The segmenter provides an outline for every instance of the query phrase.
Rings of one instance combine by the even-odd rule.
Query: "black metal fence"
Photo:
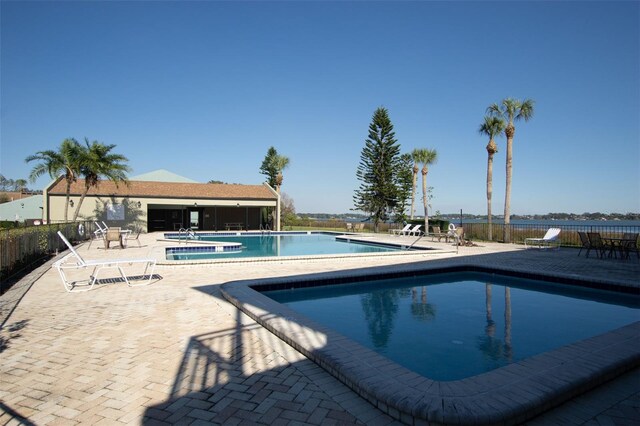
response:
[[[626,233],[640,233],[640,225],[625,225],[605,224],[601,225],[559,224],[508,224],[512,243],[524,243],[524,238],[542,238],[548,229],[552,227],[561,228],[560,241],[562,246],[582,246],[577,232],[598,232],[604,237],[621,237]],[[489,227],[488,223],[463,223],[466,238],[473,240],[487,241]],[[503,242],[504,224],[492,224],[492,231],[493,241],[499,242]]]
[[[93,223],[89,221],[82,221],[78,222],[61,223],[0,230],[0,294],[4,293],[16,279],[30,271],[50,258],[52,254],[67,248],[64,243],[57,235],[57,231],[61,231],[70,241],[83,241],[89,239],[93,229]]]

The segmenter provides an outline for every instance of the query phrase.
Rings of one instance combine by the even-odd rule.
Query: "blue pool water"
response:
[[[640,298],[634,296],[483,273],[461,272],[326,286],[263,292],[267,296],[426,377],[443,381],[456,380],[480,374],[503,366],[640,320]]]
[[[172,260],[212,259],[231,258],[290,256],[360,253],[376,253],[400,250],[396,247],[340,241],[333,235],[327,234],[313,233],[311,234],[284,234],[225,236],[214,235],[210,236],[199,236],[200,241],[233,242],[238,242],[242,244],[242,251],[215,253],[207,250],[197,252],[167,253],[167,259]]]

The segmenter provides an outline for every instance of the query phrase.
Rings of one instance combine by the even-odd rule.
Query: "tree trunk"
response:
[[[511,193],[512,171],[512,153],[513,137],[516,129],[510,123],[505,131],[507,138],[506,165],[506,181],[505,194],[504,217],[504,232],[503,234],[505,243],[511,243],[510,234],[510,215]]]
[[[492,179],[493,157],[493,153],[489,152],[488,156],[487,171],[487,207],[488,229],[488,241],[492,241]]]
[[[87,193],[88,193],[89,188],[85,188],[85,189],[81,195],[81,196],[77,204],[77,207],[74,213],[73,220],[74,223],[76,221],[79,214],[80,209],[82,205]]]
[[[428,230],[429,223],[428,218],[428,213],[427,190],[427,184],[426,179],[428,171],[426,165],[422,169],[422,184],[423,194],[424,216],[424,221],[425,225],[424,232],[426,235],[429,231]]]
[[[67,222],[68,218],[68,212],[70,197],[70,189],[71,183],[68,179],[66,185],[66,199],[64,211],[64,221]]]
[[[414,219],[415,203],[415,198],[417,186],[417,181],[418,167],[414,165],[413,172],[413,184],[412,189],[411,210],[410,217],[412,221]]]

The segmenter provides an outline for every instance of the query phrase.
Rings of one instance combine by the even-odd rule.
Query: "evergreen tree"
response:
[[[379,223],[388,219],[389,212],[393,211],[398,203],[398,191],[396,185],[396,178],[400,162],[400,146],[397,142],[391,121],[386,108],[380,107],[374,112],[369,129],[369,135],[365,142],[356,174],[357,179],[361,182],[353,197],[355,209],[367,212],[374,223],[374,231],[377,232]]]
[[[267,183],[279,193],[283,180],[282,171],[287,168],[290,162],[290,158],[278,154],[277,150],[272,145],[269,149],[260,168],[260,173],[267,176]]]
[[[277,162],[278,154],[276,149],[272,145],[268,150],[260,168],[260,173],[267,176],[267,182],[271,187],[275,189],[277,185],[278,169],[276,162]]]
[[[398,193],[398,201],[394,213],[394,219],[396,223],[404,223],[407,219],[406,210],[408,201],[412,197],[413,189],[413,171],[414,163],[411,154],[401,154],[396,179],[396,185]]]

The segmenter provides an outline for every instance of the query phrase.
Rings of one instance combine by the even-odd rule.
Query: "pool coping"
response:
[[[361,257],[434,255],[455,253],[457,249],[451,248],[415,246],[411,251],[406,249],[411,247],[405,243],[371,242],[375,235],[363,234],[356,234],[322,231],[281,231],[279,232],[271,232],[270,235],[308,235],[317,233],[335,235],[337,240],[390,247],[398,247],[399,251],[383,252],[349,253],[306,255],[227,258],[217,258],[181,260],[171,260],[166,258],[166,250],[181,247],[180,244],[185,243],[184,247],[199,248],[199,242],[203,247],[222,246],[231,243],[216,241],[186,240],[180,240],[164,238],[156,238],[158,242],[177,244],[176,246],[168,246],[158,247],[152,252],[157,261],[156,266],[188,266],[199,265],[233,263],[278,262],[308,260],[351,259]],[[261,236],[261,232],[231,231],[222,231],[220,232],[203,232],[198,235],[217,236],[223,237],[248,235]],[[163,233],[164,236],[173,233]]]
[[[365,278],[371,271],[337,271],[322,274],[229,282],[221,286],[224,297],[260,324],[310,359],[317,363],[374,405],[394,418],[409,424],[515,424],[520,423],[640,365],[640,347],[637,343],[640,335],[640,321],[632,324],[543,353],[486,373],[456,381],[435,381],[411,371],[330,329],[268,298],[252,288],[304,282],[329,282],[345,278]],[[461,271],[492,272],[529,278],[538,278],[571,285],[581,285],[585,281],[576,277],[517,271],[513,268],[489,268],[479,265],[468,264],[451,266],[386,267],[382,274],[397,275],[409,272],[435,273]],[[638,287],[600,280],[587,283],[587,287],[606,289],[638,294]]]

